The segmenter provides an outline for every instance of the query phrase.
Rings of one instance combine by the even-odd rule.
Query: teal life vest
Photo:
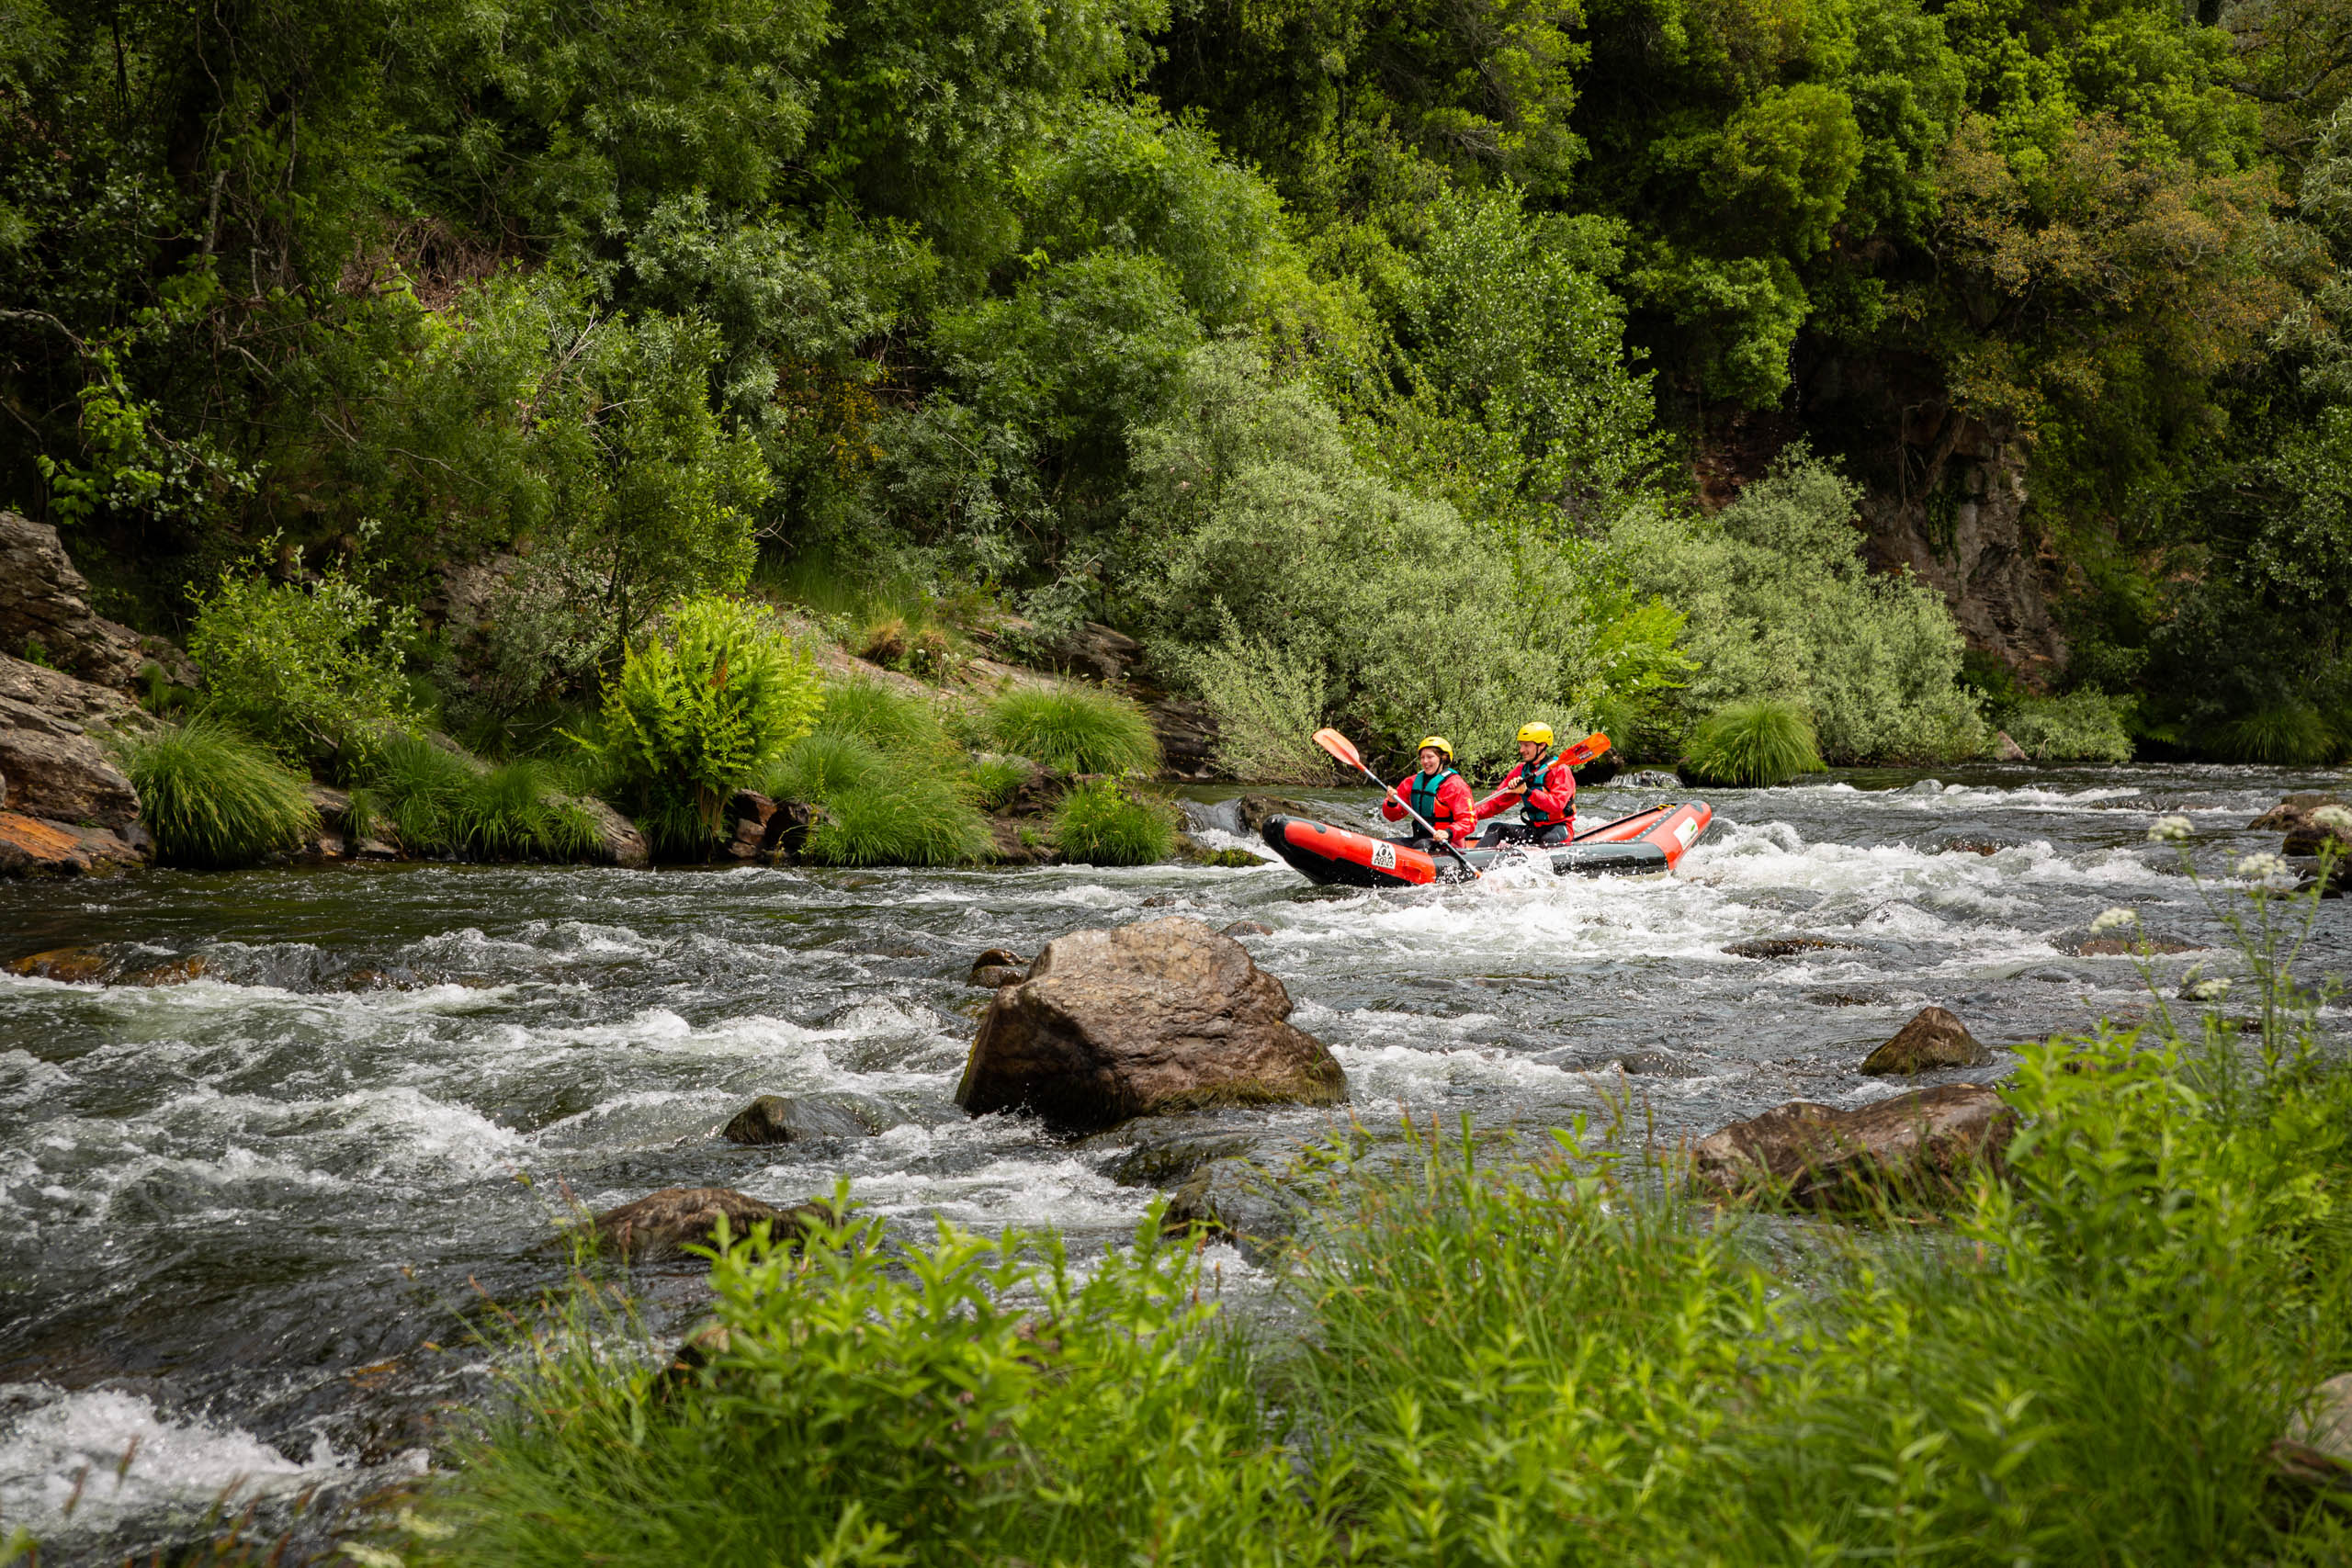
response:
[[[1543,787],[1550,771],[1561,759],[1556,756],[1541,757],[1532,763],[1523,763],[1519,776],[1531,791]],[[1564,812],[1559,818],[1546,818],[1530,802],[1523,802],[1521,812],[1522,821],[1530,825],[1553,826],[1569,820],[1569,814]]]
[[[1450,831],[1450,823],[1440,823],[1437,815],[1437,796],[1446,780],[1458,776],[1452,768],[1442,768],[1433,774],[1417,772],[1413,774],[1407,794],[1408,801],[1414,812],[1442,833]]]

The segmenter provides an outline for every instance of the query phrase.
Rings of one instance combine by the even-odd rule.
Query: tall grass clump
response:
[[[823,694],[823,708],[815,724],[818,732],[855,737],[888,751],[933,754],[950,750],[950,742],[939,714],[930,700],[868,677],[854,677],[827,682]]]
[[[543,762],[526,760],[492,767],[423,736],[397,733],[380,737],[371,749],[365,782],[352,792],[351,825],[361,835],[390,835],[407,853],[486,860],[574,860],[593,852],[598,841],[595,827],[584,807],[566,795],[557,773]]]
[[[811,664],[760,605],[721,594],[680,601],[663,615],[654,636],[630,648],[604,693],[601,733],[581,739],[611,764],[625,802],[654,841],[672,853],[706,851],[718,834],[725,801],[809,730],[824,700]]]
[[[2315,708],[2298,705],[2280,705],[2260,709],[2222,725],[2213,731],[2209,750],[2225,761],[2288,766],[2308,766],[2327,762],[2340,755],[2345,743]]]
[[[2007,711],[2001,728],[2035,761],[2120,763],[2132,760],[2134,745],[2124,723],[2126,705],[2098,691],[2087,689],[2052,698],[2023,698]]]
[[[1096,778],[1069,790],[1057,810],[1053,829],[1056,846],[1069,861],[1098,865],[1140,865],[1164,861],[1173,852],[1177,830],[1170,810],[1159,802],[1140,796],[1115,780]]]
[[[1802,708],[1787,703],[1760,700],[1729,705],[1701,723],[1691,736],[1679,769],[1684,779],[1692,784],[1740,787],[1781,785],[1801,773],[1824,771],[1811,722]]]
[[[821,729],[797,741],[758,781],[759,791],[775,800],[811,803],[827,801],[843,791],[860,789],[873,784],[889,770],[889,761],[880,749],[860,736]]]
[[[984,753],[973,758],[972,772],[975,792],[979,802],[986,809],[996,810],[1011,803],[1022,786],[1034,775],[1035,764],[1025,758],[997,753]]]
[[[252,865],[271,854],[298,848],[319,830],[319,815],[308,797],[303,779],[277,761],[269,751],[218,721],[197,716],[177,728],[158,728],[127,738],[119,744],[125,770],[140,798],[140,819],[154,840],[156,859],[165,864],[203,869]]]
[[[990,705],[988,716],[994,738],[1002,748],[1063,772],[1074,773],[1117,773],[1157,771],[1160,761],[1159,749],[1148,719],[1138,704],[1116,693],[1070,684],[1012,689]]]
[[[994,841],[987,822],[966,795],[961,777],[892,758],[882,774],[857,784],[840,786],[820,798],[825,816],[812,828],[801,853],[804,859],[821,864],[933,866],[973,863],[989,856]]]

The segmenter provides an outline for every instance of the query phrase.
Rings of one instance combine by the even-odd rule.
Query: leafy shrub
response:
[[[290,757],[318,761],[336,756],[345,775],[379,734],[413,730],[418,723],[401,669],[404,648],[414,628],[413,612],[388,606],[334,569],[313,586],[269,582],[258,576],[224,572],[214,590],[199,602],[188,638],[189,652],[204,671],[208,708]]]
[[[2212,733],[2210,750],[2227,761],[2290,766],[2315,765],[2332,761],[2341,753],[2343,743],[2315,709],[2300,705],[2278,705],[2260,709],[2222,725]]]
[[[195,868],[229,868],[254,863],[272,853],[296,849],[318,830],[320,821],[300,778],[261,747],[218,722],[197,716],[176,728],[159,728],[126,738],[120,744],[126,773],[140,797],[140,818],[154,840],[156,857],[161,863]]]
[[[822,799],[826,816],[809,832],[802,858],[820,863],[840,865],[944,865],[972,863],[990,854],[994,840],[987,823],[963,792],[961,777],[894,757],[880,774],[862,784],[838,786]]]
[[[1760,701],[1730,705],[1702,723],[1694,733],[1679,769],[1685,780],[1694,784],[1741,787],[1781,785],[1801,773],[1822,771],[1824,765],[1815,746],[1813,727],[1804,711],[1790,704]]]
[[[1135,701],[1114,692],[1069,684],[1046,687],[1015,687],[998,698],[989,706],[989,723],[996,739],[1005,749],[1068,773],[1151,772],[1159,766],[1160,751],[1148,716]]]
[[[1053,829],[1056,846],[1069,861],[1101,865],[1140,865],[1165,860],[1174,852],[1176,829],[1169,810],[1159,803],[1135,795],[1115,780],[1096,778],[1070,789],[1057,807]]]
[[[2124,724],[2125,705],[2095,690],[2086,689],[2053,698],[2022,698],[2006,714],[2001,728],[2034,761],[2047,762],[2068,761],[2118,763],[2132,761],[2135,749]]]
[[[586,856],[598,842],[594,824],[580,802],[566,797],[551,768],[529,759],[488,768],[424,737],[398,734],[384,738],[374,750],[365,783],[352,793],[351,819],[355,832],[391,835],[408,853],[494,860],[534,859],[566,860]]]
[[[1215,759],[1221,773],[1243,782],[1299,784],[1326,781],[1329,775],[1330,762],[1311,738],[1321,725],[1327,684],[1321,666],[1288,658],[1266,642],[1247,640],[1232,628],[1216,644],[1193,654],[1182,663],[1186,677],[1217,722]]]
[[[715,594],[680,603],[666,614],[655,637],[631,649],[604,694],[602,735],[585,740],[613,762],[625,797],[650,837],[671,852],[696,852],[716,837],[725,800],[808,732],[824,699],[811,666],[761,606]]]

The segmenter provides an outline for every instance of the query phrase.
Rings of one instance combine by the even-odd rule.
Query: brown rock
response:
[[[1025,977],[1027,960],[1008,949],[991,948],[984,952],[976,958],[967,976],[967,984],[990,987],[1017,983]]]
[[[1206,705],[1193,699],[1170,695],[1148,708],[1148,716],[1161,749],[1165,773],[1198,780],[1214,774],[1214,754],[1219,726]]]
[[[1863,1074],[1911,1076],[1929,1070],[1982,1066],[1993,1060],[1990,1051],[1974,1038],[1957,1016],[1939,1006],[1923,1009],[1900,1032],[1868,1055],[1860,1069]]]
[[[971,1114],[1026,1107],[1065,1130],[1091,1131],[1136,1116],[1221,1105],[1281,1102],[1329,1104],[1346,1099],[1345,1075],[1323,1043],[1287,1022],[1293,1005],[1280,981],[1260,970],[1241,945],[1194,919],[1174,916],[1109,931],[1083,930],[1049,942],[1024,982],[999,990],[983,1018],[956,1099]]]
[[[820,1094],[801,1097],[761,1095],[726,1124],[720,1134],[729,1142],[748,1145],[770,1145],[820,1140],[872,1136],[883,1132],[886,1119],[879,1107],[851,1095]]]
[[[1222,934],[1237,938],[1248,935],[1272,935],[1272,928],[1263,922],[1249,919],[1238,919],[1222,928]]]
[[[588,814],[597,833],[598,844],[595,859],[624,867],[639,868],[650,864],[650,846],[643,834],[631,820],[604,802],[591,797],[582,797],[577,802]],[[359,858],[374,858],[374,852],[384,847],[371,840],[363,840],[354,852]]]
[[[754,1225],[765,1221],[775,1241],[797,1241],[818,1224],[834,1220],[830,1205],[813,1201],[783,1210],[734,1190],[721,1188],[667,1188],[596,1216],[594,1223],[600,1244],[624,1259],[673,1259],[691,1256],[686,1248],[716,1245],[716,1232],[723,1216],[732,1245],[747,1240]]]
[[[1317,815],[1313,808],[1302,803],[1267,795],[1251,794],[1237,797],[1235,804],[1238,833],[1245,837],[1260,836],[1266,819],[1277,814],[1312,818]]]
[[[199,955],[188,955],[128,971],[109,983],[117,985],[163,987],[183,985],[205,976],[210,972],[208,960]]]
[[[2304,824],[2312,813],[2322,807],[2346,804],[2340,796],[2322,792],[2300,792],[2283,797],[2279,804],[2256,818],[2248,825],[2251,830],[2290,830]]]
[[[1828,939],[1809,937],[1747,938],[1726,945],[1721,950],[1730,955],[1757,959],[1781,959],[1816,951],[1853,948],[1855,944]]]
[[[74,947],[49,950],[13,961],[6,966],[9,973],[23,976],[44,978],[69,984],[104,984],[113,978],[119,969],[119,959],[102,948]]]
[[[1064,638],[1052,650],[1052,658],[1059,668],[1108,683],[1118,682],[1142,658],[1143,647],[1134,638],[1099,623],[1086,623]]]
[[[2005,762],[2020,762],[2031,761],[2029,755],[2006,731],[1996,731],[1995,739],[1996,760]]]
[[[92,869],[76,833],[15,812],[0,811],[0,876],[72,876]]]
[[[1956,1191],[1971,1169],[1999,1156],[2015,1131],[2015,1115],[1989,1087],[1953,1083],[1908,1093],[1848,1111],[1808,1101],[1793,1101],[1723,1129],[1699,1143],[1692,1151],[1693,1179],[1727,1197],[1759,1194],[1814,1208],[1831,1208],[1891,1188],[1922,1192]]]
[[[17,654],[32,645],[56,668],[107,686],[127,686],[136,678],[144,661],[136,632],[96,615],[88,604],[89,587],[65,552],[53,527],[33,522],[13,512],[0,511],[0,648]]]

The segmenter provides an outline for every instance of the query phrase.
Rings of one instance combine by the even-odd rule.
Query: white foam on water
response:
[[[239,1427],[214,1426],[198,1417],[166,1417],[145,1396],[105,1388],[65,1392],[45,1384],[0,1384],[0,1531],[20,1527],[41,1538],[101,1529],[130,1517],[203,1510],[226,1494],[236,1503],[257,1495],[284,1495],[349,1473],[352,1462],[318,1438],[306,1461],[295,1461]]]

